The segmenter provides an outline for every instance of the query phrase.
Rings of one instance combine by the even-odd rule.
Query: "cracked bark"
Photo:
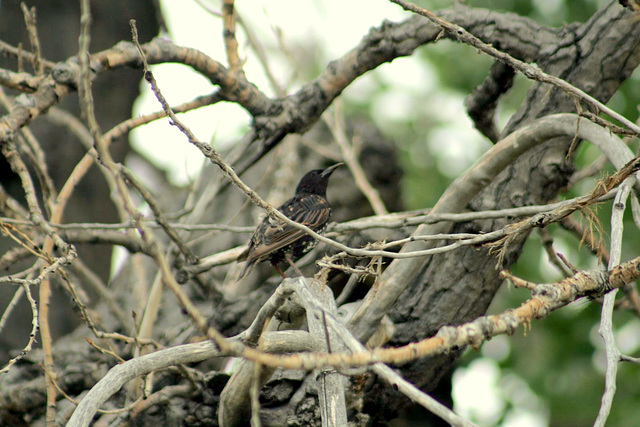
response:
[[[471,33],[519,59],[537,62],[545,71],[563,78],[602,100],[607,100],[640,61],[638,25],[619,7],[609,3],[586,24],[571,24],[558,29],[549,28],[517,15],[470,8],[460,5],[441,12],[441,16],[468,29]],[[371,31],[355,49],[328,66],[319,78],[307,84],[296,94],[277,100],[257,100],[254,119],[253,146],[260,150],[262,145],[277,145],[286,133],[306,131],[342,90],[363,73],[397,57],[410,55],[419,47],[436,39],[440,31],[425,19],[415,16],[401,23],[386,22]],[[398,329],[393,344],[402,344],[431,335],[443,324],[458,324],[484,313],[500,284],[494,260],[485,250],[464,249],[428,260],[413,287],[407,289],[391,312]],[[494,209],[545,202],[552,198],[565,183],[572,166],[563,161],[570,140],[561,140],[537,149],[499,176],[471,205],[471,209]],[[569,97],[547,86],[535,85],[503,133],[507,134],[537,117],[559,111],[575,111],[575,105]],[[213,418],[211,414],[217,406],[217,387],[203,390],[204,396],[176,397],[165,407],[145,413],[144,425],[157,424],[157,420],[180,419],[186,410],[204,424]],[[458,353],[405,365],[402,369],[405,377],[425,389],[432,389],[450,368]],[[370,399],[365,404],[365,410],[381,421],[389,417],[408,402],[380,382],[367,381]],[[219,306],[219,325],[227,332],[252,318],[251,311],[257,308],[256,302],[270,293],[267,286],[232,306]],[[172,298],[166,298],[167,306],[158,322],[158,330],[169,331],[182,321],[181,313]],[[456,231],[493,229],[504,224],[500,220],[458,225]],[[309,408],[317,407],[313,396],[305,396],[298,408],[299,421],[310,419]],[[506,257],[506,266],[513,264],[520,253],[520,245],[512,245]],[[88,357],[76,363],[79,370],[95,368]],[[57,347],[61,359],[68,360],[63,352],[65,344],[62,340]],[[30,377],[15,369],[16,381]],[[231,93],[239,99],[249,99],[241,93]],[[208,307],[212,302],[199,300],[202,307]],[[122,274],[122,283],[128,280],[126,269]],[[77,391],[91,386],[84,383]],[[42,402],[26,408],[32,410]],[[220,368],[211,361],[212,369]],[[207,70],[198,70],[209,76]]]
[[[499,278],[495,258],[484,249],[466,248],[431,258],[414,284],[407,289],[389,314],[398,327],[392,345],[402,345],[434,334],[441,325],[459,324],[484,314],[502,282]],[[605,103],[640,62],[640,28],[629,19],[629,14],[615,4],[611,3],[604,7],[583,25],[570,25],[557,32],[558,38],[550,42],[546,39],[539,47],[538,54],[529,60],[538,64],[546,72],[564,79]],[[545,144],[533,150],[498,176],[469,206],[474,210],[498,209],[549,202],[565,185],[573,169],[573,164],[564,160],[571,143],[570,139],[562,138]],[[564,93],[547,85],[535,84],[529,91],[521,106],[502,133],[502,137],[538,117],[559,112],[576,112],[575,102]],[[457,354],[420,360],[401,368],[403,376],[425,390],[433,390],[441,377],[450,370]],[[459,224],[451,232],[465,232],[500,228],[507,223],[503,220]],[[381,386],[386,391],[385,410],[387,415],[407,404],[407,400],[388,387]],[[509,268],[517,259],[524,243],[523,239],[510,246],[506,256],[504,268]],[[492,42],[492,38],[482,38],[486,42]]]

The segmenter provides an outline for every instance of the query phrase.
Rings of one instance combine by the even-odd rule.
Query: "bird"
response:
[[[636,0],[619,0],[619,3],[624,7],[628,9],[637,13],[640,13],[640,1]]]
[[[269,260],[274,268],[282,277],[287,277],[279,265],[286,261],[290,265],[302,276],[294,263],[315,246],[317,241],[303,231],[278,219],[267,216],[257,227],[249,242],[247,250],[238,257],[238,261],[247,260],[237,280],[248,274],[256,263]],[[344,163],[339,162],[325,169],[317,169],[307,172],[299,181],[294,196],[277,208],[281,212],[288,218],[304,225],[316,232],[320,233],[325,229],[331,214],[331,208],[327,199],[326,194],[329,178],[336,169]]]

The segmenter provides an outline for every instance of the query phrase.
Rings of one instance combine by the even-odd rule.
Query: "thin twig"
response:
[[[67,223],[63,224],[57,223],[50,223],[51,227],[57,230],[111,230],[132,229],[137,227],[129,222],[117,223],[99,223]],[[198,224],[168,223],[172,228],[191,231],[220,231],[236,233],[249,233],[254,231],[255,227],[247,226],[234,226],[223,224]],[[9,224],[28,226],[33,224],[30,221],[20,220],[4,217],[0,217],[0,221]],[[143,218],[142,220],[149,228],[162,228],[153,219]]]
[[[37,303],[32,296],[28,285],[22,285],[22,288],[30,305],[32,316],[32,327],[27,344],[18,355],[10,360],[0,371],[0,375],[8,372],[11,367],[30,352],[37,336],[37,333],[39,328]]]
[[[153,196],[151,194],[138,180],[132,172],[127,168],[121,165],[119,169],[124,178],[130,182],[147,203],[151,209],[155,217],[156,221],[170,238],[176,245],[190,264],[198,264],[198,259],[181,239],[166,219],[160,207]]]
[[[17,287],[10,301],[7,305],[0,319],[0,334],[5,326],[7,321],[13,310],[16,307],[25,291],[25,286]]]
[[[621,353],[616,345],[612,322],[613,312],[617,289],[605,295],[602,307],[600,327],[598,331],[604,340],[607,365],[605,379],[605,389],[602,396],[601,405],[594,426],[601,427],[605,425],[611,409],[616,389],[616,376]],[[612,206],[610,256],[608,268],[612,269],[620,263],[622,248],[623,226],[623,219],[626,203],[636,178],[632,177],[623,184]]]
[[[620,358],[621,361],[632,362],[630,363],[640,364],[640,357],[633,357],[625,355],[621,355]]]
[[[397,4],[406,10],[426,17],[445,31],[450,37],[463,43],[468,44],[510,66],[525,75],[527,78],[541,82],[550,84],[559,88],[570,95],[592,106],[598,111],[604,113],[617,120],[636,133],[636,135],[640,135],[640,127],[628,119],[578,88],[561,79],[543,72],[540,68],[535,65],[518,60],[507,54],[482,41],[460,26],[447,21],[430,11],[419,7],[414,4],[401,0],[389,0],[393,3]]]
[[[4,41],[0,40],[0,51],[7,56],[18,58],[23,57],[29,61],[34,62],[36,61],[36,57],[33,53],[24,51],[19,48],[10,45]],[[55,67],[56,63],[41,58],[39,59],[43,66],[45,70],[49,70]]]
[[[542,244],[547,254],[549,261],[562,273],[564,277],[569,277],[577,272],[570,269],[564,259],[564,256],[560,257],[561,254],[558,254],[555,250],[553,246],[553,239],[549,231],[545,228],[540,228],[539,232]]]
[[[353,176],[358,187],[368,200],[376,215],[383,215],[389,213],[377,190],[371,184],[358,160],[358,155],[354,144],[349,142],[347,136],[340,102],[335,103],[333,118],[325,113],[322,117],[325,122],[328,126],[336,142],[341,150],[343,159]]]
[[[25,22],[30,42],[33,52],[32,63],[33,61],[33,67],[37,75],[42,75],[44,72],[44,66],[42,62],[40,45],[36,23],[36,10],[35,6],[30,9],[27,7],[25,3],[21,3],[21,8],[23,12]]]

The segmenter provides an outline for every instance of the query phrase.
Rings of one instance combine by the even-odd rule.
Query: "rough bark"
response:
[[[519,258],[524,239],[510,246],[503,266],[498,266],[496,257],[484,249],[466,248],[430,258],[420,276],[398,301],[390,314],[398,329],[391,344],[399,345],[432,335],[443,325],[456,325],[473,319],[485,312],[502,282],[498,275],[500,268],[508,268]],[[558,30],[555,37],[544,41],[536,55],[530,61],[535,62],[546,72],[564,79],[605,103],[640,62],[640,29],[622,8],[611,2],[583,25],[570,25]],[[472,201],[470,208],[474,210],[498,209],[544,203],[554,198],[565,185],[572,170],[572,163],[564,160],[571,142],[570,138],[550,142],[532,151],[506,170]],[[575,102],[565,94],[544,84],[535,84],[508,125],[503,131],[503,136],[538,117],[559,112],[576,112]],[[442,357],[420,360],[402,368],[402,374],[425,390],[433,389],[442,375],[449,371],[455,357]],[[452,232],[472,232],[493,230],[506,225],[504,220],[461,224],[453,227]],[[391,412],[408,404],[407,399],[386,388],[389,394],[384,411]],[[475,34],[489,44],[493,39],[482,34]]]
[[[522,60],[536,63],[547,72],[565,79],[603,101],[609,99],[640,61],[640,28],[621,7],[609,3],[586,24],[571,24],[558,29],[548,28],[520,16],[458,6],[441,12],[441,16],[464,27],[481,39]],[[425,19],[415,16],[401,23],[385,23],[371,31],[353,51],[328,66],[321,76],[291,96],[281,99],[243,98],[243,93],[231,91],[225,95],[242,104],[254,114],[254,127],[248,139],[253,140],[253,155],[236,164],[241,170],[259,159],[263,162],[243,176],[253,185],[272,159],[263,156],[289,133],[302,133],[311,128],[321,114],[349,83],[367,71],[401,56],[411,55],[419,46],[436,41],[440,30]],[[463,249],[429,259],[415,283],[403,294],[390,314],[398,329],[391,344],[399,345],[432,335],[443,325],[463,323],[484,313],[501,283],[494,256],[481,249]],[[565,184],[573,165],[564,161],[570,140],[551,142],[533,151],[503,173],[471,203],[470,209],[483,210],[542,203],[551,200]],[[227,273],[222,269],[196,278],[189,284],[192,298],[204,312],[213,313],[211,322],[228,336],[237,333],[249,324],[274,287],[267,285],[240,295],[232,302],[222,299],[215,289]],[[216,409],[227,376],[209,373],[200,382],[203,388],[194,393],[176,393],[166,404],[153,406],[132,420],[133,425],[173,424],[182,421],[194,425],[213,425],[217,422]],[[266,411],[272,425],[306,425],[318,422],[317,395],[295,391],[304,379],[276,377],[262,392],[263,403],[273,406]],[[14,367],[9,381],[3,377],[3,384],[12,386],[0,392],[0,402],[16,425],[42,417],[44,410],[44,385],[30,359]],[[60,340],[55,347],[59,377],[71,382],[62,386],[69,393],[78,394],[90,387],[102,376],[105,360],[88,351],[83,342],[82,352]],[[575,111],[574,100],[547,85],[534,85],[518,112],[503,132],[503,136],[538,117],[555,112]],[[373,377],[358,378],[354,402],[363,397],[362,411],[381,423],[394,417],[408,400]],[[403,376],[425,390],[432,390],[449,370],[459,353],[455,351],[447,355],[415,362],[401,367]],[[188,323],[172,296],[167,295],[155,329],[163,332],[163,342],[173,344],[184,338]],[[389,206],[397,202],[397,171],[384,176],[379,170],[389,171],[388,165],[375,153],[369,157],[371,179],[380,178],[379,185],[388,184],[390,189],[385,200]],[[244,197],[229,196],[228,190],[216,199],[218,208],[202,221],[221,222],[235,215],[245,201]],[[112,284],[113,292],[121,292],[123,311],[130,312],[134,303],[128,294],[133,267],[129,264]],[[243,239],[216,237],[199,246],[199,254],[213,253]],[[505,224],[498,220],[458,225],[453,230],[462,232],[494,229]],[[519,257],[521,243],[509,246],[504,266],[509,267]],[[111,331],[111,318],[105,305],[97,306],[104,330]],[[158,388],[179,381],[179,376],[169,372],[156,383]],[[219,171],[210,169],[203,186],[218,185],[220,176]],[[199,367],[202,371],[222,369],[220,361],[213,361]],[[315,161],[294,158],[302,171]],[[361,206],[363,200],[348,196],[342,203]],[[87,330],[83,328],[67,339],[80,341]],[[125,393],[119,393],[112,403],[125,405]],[[246,223],[254,223],[249,212],[240,213]],[[118,81],[122,70],[106,73]],[[214,81],[220,74],[206,73],[204,64],[202,72]],[[34,418],[26,420],[19,414],[29,410]],[[337,208],[335,220],[348,219]],[[349,208],[344,210],[361,216],[366,213]],[[117,39],[128,39],[128,31],[117,35]],[[178,211],[167,199],[167,211]],[[126,65],[139,66],[139,59],[133,59]],[[117,352],[128,355],[126,345]],[[244,82],[246,91],[251,91],[249,82]],[[390,152],[382,150],[382,157],[388,157]],[[177,197],[172,201],[179,204],[183,198]],[[308,153],[295,153],[306,159]],[[34,352],[33,362],[40,359]],[[127,108],[132,100],[126,97]]]

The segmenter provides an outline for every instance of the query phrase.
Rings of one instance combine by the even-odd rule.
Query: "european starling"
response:
[[[281,276],[286,277],[279,265],[285,261],[299,272],[293,263],[300,258],[318,244],[315,239],[299,229],[267,216],[256,229],[249,243],[248,250],[238,260],[246,259],[246,263],[238,279],[246,275],[257,262],[269,260],[274,268]],[[278,208],[285,216],[297,222],[305,225],[314,231],[321,232],[325,229],[331,214],[331,209],[326,197],[326,192],[329,178],[336,168],[344,163],[338,163],[325,169],[312,170],[304,175],[297,186],[295,195]]]

